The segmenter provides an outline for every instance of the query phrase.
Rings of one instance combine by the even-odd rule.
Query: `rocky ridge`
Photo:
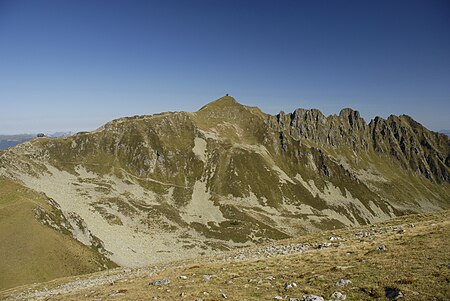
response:
[[[367,125],[356,110],[345,109],[337,116],[324,116],[320,111],[299,109],[291,114],[268,115],[256,108],[242,105],[230,97],[222,97],[193,113],[178,112],[128,117],[111,121],[94,132],[79,133],[64,139],[39,138],[0,153],[0,175],[16,181],[51,198],[67,220],[83,226],[79,232],[72,227],[75,239],[99,252],[121,266],[137,267],[159,262],[167,262],[296,236],[320,230],[363,225],[410,213],[436,211],[449,208],[449,137],[429,131],[407,116],[376,118]],[[78,234],[89,233],[90,239]]]
[[[298,140],[303,140],[320,145],[330,146],[335,148],[344,145],[355,151],[367,151],[371,149],[375,150],[378,154],[390,156],[397,160],[402,166],[422,175],[431,180],[438,182],[450,182],[449,168],[450,164],[450,141],[446,135],[428,130],[410,117],[406,115],[397,116],[391,115],[387,120],[377,116],[367,124],[357,111],[347,108],[342,110],[338,116],[334,115],[326,117],[317,109],[298,109],[289,115],[282,112],[275,116],[269,116],[269,123],[273,129],[279,131],[282,141],[284,136],[288,135]]]

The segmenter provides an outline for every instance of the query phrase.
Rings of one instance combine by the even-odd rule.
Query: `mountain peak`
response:
[[[343,109],[340,115],[325,116],[317,109],[299,109],[294,112],[275,116],[263,113],[258,108],[239,104],[232,96],[223,96],[194,113],[176,112],[122,118],[111,122],[95,132],[79,134],[63,139],[37,139],[2,152],[0,156],[0,203],[24,188],[12,185],[6,192],[3,178],[7,177],[52,199],[42,199],[38,209],[34,210],[28,202],[20,213],[20,217],[27,213],[40,230],[44,224],[76,241],[97,252],[86,255],[100,263],[112,261],[119,266],[136,267],[160,261],[179,260],[242,245],[251,245],[318,230],[365,224],[408,213],[450,208],[450,139],[443,135],[436,135],[424,128],[412,126],[405,116],[376,120],[368,126],[353,109]],[[43,264],[38,269],[49,266],[42,256],[29,259]],[[23,228],[21,219],[19,224],[11,224],[11,231]],[[64,249],[79,255],[82,251],[64,246]],[[21,262],[29,262],[28,254],[19,258]],[[13,247],[17,245],[17,239],[10,238]],[[119,242],[125,242],[131,248],[123,248]],[[24,199],[35,198],[32,194],[25,194]],[[75,262],[85,263],[82,256]],[[6,211],[0,208],[2,219]],[[19,257],[4,257],[9,261]],[[54,250],[45,246],[45,252]],[[19,220],[12,215],[11,221]]]
[[[209,103],[202,107],[199,111],[201,111],[205,109],[219,108],[223,109],[223,108],[239,106],[243,106],[235,100],[236,99],[232,97],[227,94],[227,95],[220,98]]]

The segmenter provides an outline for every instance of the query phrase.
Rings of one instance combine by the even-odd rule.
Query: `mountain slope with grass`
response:
[[[71,236],[120,266],[136,267],[218,253],[227,250],[284,239],[317,231],[370,224],[406,214],[438,211],[450,208],[450,141],[447,136],[430,131],[407,116],[392,116],[387,119],[376,118],[367,124],[356,111],[345,109],[338,115],[324,116],[320,111],[299,109],[290,114],[267,115],[257,108],[243,105],[227,96],[207,104],[196,112],[174,112],[121,118],[110,122],[95,131],[79,133],[63,139],[39,138],[0,152],[0,175],[53,199],[52,204],[72,226]]]
[[[449,260],[449,238],[450,228],[449,211],[437,213],[405,216],[381,223],[366,226],[321,232],[236,251],[226,252],[214,257],[207,257],[150,266],[138,269],[116,269],[83,276],[59,279],[54,281],[0,292],[0,298],[8,300],[28,300],[36,298],[48,300],[244,300],[431,300],[445,301],[450,297],[449,281],[450,277]]]
[[[0,290],[23,284],[47,281],[59,277],[89,273],[117,266],[102,254],[84,245],[72,237],[73,228],[68,221],[64,219],[59,207],[44,196],[8,179],[0,178],[0,252],[1,256],[0,263]]]

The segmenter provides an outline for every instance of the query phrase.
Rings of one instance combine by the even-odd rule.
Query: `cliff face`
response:
[[[282,112],[275,116],[270,116],[268,121],[272,129],[279,131],[282,136],[287,134],[296,139],[311,142],[320,146],[337,148],[347,146],[355,151],[362,151],[375,150],[378,154],[389,156],[395,159],[401,166],[436,182],[450,182],[449,173],[449,161],[450,141],[448,136],[430,131],[406,115],[397,116],[391,115],[387,120],[377,117],[368,124],[360,116],[359,112],[348,108],[342,110],[338,116],[334,115],[326,117],[318,110],[314,109],[307,110],[299,108],[289,115]]]
[[[434,132],[428,130],[408,116],[404,115],[398,117],[392,115],[386,120],[379,118],[375,118],[369,125],[373,146],[376,151],[382,154],[388,154],[400,162],[402,166],[422,175],[431,180],[438,182],[450,182],[449,166],[450,139],[445,135]]]
[[[427,130],[407,116],[378,118],[366,124],[357,111],[343,109],[338,116],[324,116],[320,111],[299,109],[291,114],[266,115],[257,108],[241,105],[229,96],[208,104],[195,113],[180,112],[122,118],[110,122],[93,132],[77,134],[64,139],[39,138],[0,153],[0,175],[17,181],[52,198],[67,217],[74,216],[104,249],[109,259],[121,265],[132,266],[195,256],[204,252],[226,249],[294,236],[305,232],[371,223],[407,213],[433,211],[450,208],[449,151],[449,138]],[[89,240],[80,242],[93,246]]]
[[[274,129],[283,131],[287,131],[290,135],[296,139],[304,139],[320,145],[327,145],[335,147],[344,144],[356,150],[364,150],[368,148],[368,144],[369,136],[368,127],[364,120],[360,117],[359,112],[348,108],[341,110],[339,116],[332,115],[326,118],[318,109],[297,109],[291,114],[280,113],[274,117],[271,116],[269,122]]]

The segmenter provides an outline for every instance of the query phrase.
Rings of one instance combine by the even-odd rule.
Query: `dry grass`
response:
[[[272,300],[278,295],[287,298],[300,298],[304,295],[312,294],[322,296],[327,300],[337,290],[347,295],[347,300],[356,300],[385,299],[385,288],[398,288],[405,296],[405,300],[449,300],[450,296],[450,211],[431,214],[406,216],[377,225],[323,232],[279,242],[276,244],[327,242],[330,234],[342,237],[342,246],[308,251],[289,255],[238,261],[234,260],[216,262],[209,258],[174,263],[153,268],[158,271],[155,275],[150,273],[141,276],[130,276],[111,285],[105,285],[85,290],[76,290],[70,294],[49,297],[45,300],[195,300],[199,298],[206,300],[223,300],[222,293],[226,295],[228,300]],[[149,284],[158,279],[169,279],[171,284],[158,286]],[[52,288],[65,281],[43,284],[31,289]],[[336,281],[342,278],[349,279],[352,283],[343,287],[336,286]],[[376,231],[381,233],[361,238],[354,233]],[[296,282],[297,286],[286,291],[283,286],[287,282]],[[375,250],[378,245],[385,245],[387,250],[380,252]],[[259,246],[247,252],[251,254],[258,254]],[[14,295],[18,291],[7,291],[3,296]],[[213,275],[210,280],[205,280],[203,275]],[[181,274],[187,276],[186,280],[180,279]],[[394,227],[400,227],[404,231],[396,231]],[[118,292],[122,294],[117,296],[110,295]]]
[[[42,224],[38,221],[33,212],[35,208],[39,207],[51,214],[53,209],[47,202],[45,197],[10,180],[0,178],[0,289],[8,288],[30,283],[48,281],[55,278],[94,272],[104,268],[101,256],[93,250],[83,245],[71,237]]]

